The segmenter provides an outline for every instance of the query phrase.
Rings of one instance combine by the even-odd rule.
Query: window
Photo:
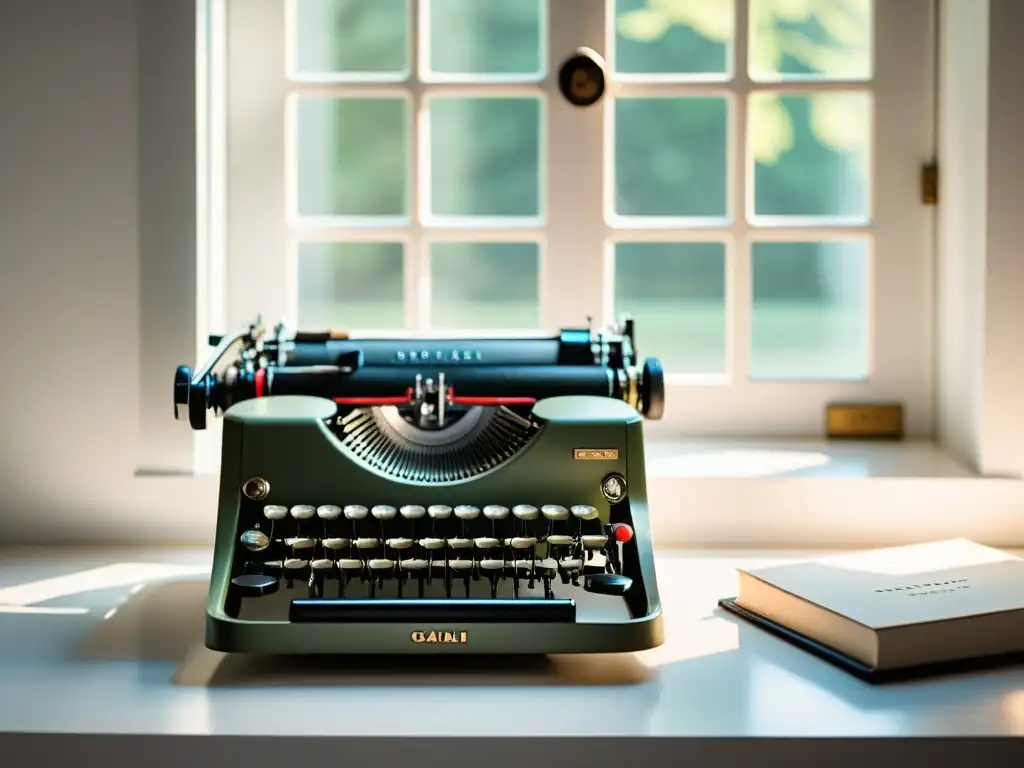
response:
[[[635,316],[640,353],[661,357],[669,375],[668,423],[693,435],[818,436],[828,401],[895,400],[907,405],[911,434],[930,435],[933,398],[931,210],[920,202],[919,168],[933,156],[932,0],[445,0],[247,0],[227,4],[226,318],[234,326],[259,315],[297,327],[341,327],[388,332],[516,332],[612,321],[622,311]],[[582,46],[604,57],[609,88],[597,106],[574,108],[558,92],[559,65]]]

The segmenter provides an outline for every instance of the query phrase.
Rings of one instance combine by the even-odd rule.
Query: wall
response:
[[[1024,352],[1020,331],[1024,312],[1024,261],[1020,250],[1024,235],[1021,198],[1024,158],[1019,139],[1024,133],[1024,47],[1020,46],[1024,22],[1024,4],[1017,0],[943,0],[941,4],[939,154],[941,159],[939,281],[939,420],[941,439],[952,452],[987,475],[1020,476],[1024,470]]]
[[[4,330],[0,399],[3,404],[3,440],[0,444],[0,514],[3,540],[138,537],[155,534],[154,519],[191,498],[158,481],[134,480],[136,467],[147,459],[136,451],[140,412],[166,421],[170,416],[170,371],[141,365],[141,331],[164,325],[166,343],[175,344],[174,325],[192,309],[167,301],[140,308],[140,281],[154,281],[170,290],[195,272],[194,236],[187,227],[194,219],[194,1],[92,0],[5,0],[0,5],[0,209],[0,325]],[[195,346],[185,339],[182,361],[192,360]],[[193,486],[192,493],[208,499],[212,489]],[[140,244],[152,256],[140,270]]]

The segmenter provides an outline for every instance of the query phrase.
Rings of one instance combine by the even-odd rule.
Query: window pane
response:
[[[431,309],[432,325],[436,328],[535,328],[539,326],[539,246],[534,243],[436,243],[431,246]]]
[[[864,241],[839,241],[816,243],[755,243],[752,253],[753,305],[752,310],[750,377],[760,379],[865,379],[869,371],[869,319],[868,248]]]
[[[732,69],[732,48],[735,20],[735,0],[703,0],[687,2],[655,2],[651,0],[615,0],[616,28],[614,64],[617,74],[642,74],[729,75]]]
[[[403,99],[351,98],[302,98],[297,101],[297,134],[294,138],[297,161],[297,212],[303,216],[401,216],[407,213],[407,187],[410,132],[407,102]]]
[[[728,108],[725,98],[625,98],[616,100],[614,121],[615,143],[615,213],[624,216],[723,217],[727,215],[727,172]]]
[[[864,80],[872,78],[873,0],[749,0],[751,41],[750,71],[752,79],[766,81],[793,80]]]
[[[720,375],[726,373],[726,306],[725,297],[726,275],[725,245],[715,243],[618,243],[615,248],[615,265],[614,288],[616,314],[628,312],[636,321],[638,350],[642,357],[653,356],[660,358],[667,372],[696,375]]]
[[[398,243],[306,243],[299,246],[298,257],[298,325],[301,329],[398,328],[405,326],[403,276],[403,245]]]
[[[430,98],[430,144],[431,214],[441,216],[535,217],[541,214],[540,163],[542,107],[538,98]]]
[[[295,37],[292,42],[293,58],[298,75],[339,73],[373,75],[385,74],[402,75],[409,70],[409,24],[407,16],[407,0],[295,0]]]
[[[750,138],[755,165],[755,189],[754,212],[756,216],[817,217],[862,221],[868,217],[872,120],[871,94],[859,92],[829,92],[798,96],[783,96],[773,93],[758,93],[750,97]]]
[[[538,76],[542,74],[544,0],[430,0],[430,69],[433,74],[466,75]]]

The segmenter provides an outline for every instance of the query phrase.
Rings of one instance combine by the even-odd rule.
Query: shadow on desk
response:
[[[186,686],[416,686],[477,686],[518,685],[529,686],[640,685],[655,680],[658,672],[641,663],[633,654],[506,657],[502,656],[401,656],[373,657],[329,656],[260,656],[218,653],[204,647],[206,581],[182,580],[147,585],[109,614],[87,638],[79,650],[80,657],[93,661],[175,662],[179,665],[172,682]]]

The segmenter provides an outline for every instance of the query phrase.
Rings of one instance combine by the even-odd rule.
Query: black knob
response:
[[[269,595],[278,591],[279,581],[271,576],[259,574],[246,574],[232,578],[231,583],[232,587],[240,597],[259,597]]]
[[[173,398],[174,400],[174,412],[176,420],[183,417],[179,415],[179,406],[187,406],[189,399],[189,389],[192,376],[191,370],[189,366],[178,366],[175,373]]]
[[[617,596],[623,596],[632,586],[632,579],[621,574],[605,573],[589,575],[584,578],[584,590],[590,593]]]
[[[664,416],[665,398],[664,371],[658,358],[646,358],[643,368],[640,390],[641,411],[648,420],[659,420]]]
[[[564,98],[571,104],[578,107],[586,107],[597,103],[604,95],[606,82],[602,58],[595,51],[585,48],[579,48],[563,64],[559,72],[559,88]]]

